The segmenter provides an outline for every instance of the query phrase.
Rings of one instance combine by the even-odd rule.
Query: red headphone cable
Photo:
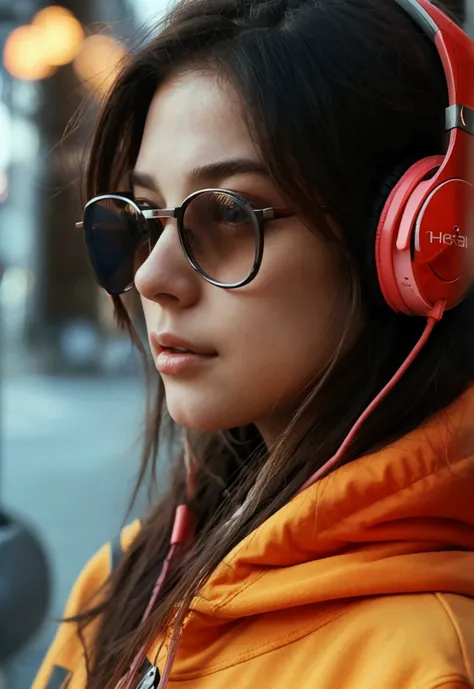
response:
[[[446,304],[445,300],[438,300],[428,314],[426,324],[423,332],[419,339],[409,354],[394,375],[364,411],[354,424],[343,442],[336,453],[305,482],[298,492],[299,494],[329,472],[340,460],[363,424],[381,402],[396,385],[416,358],[425,345],[429,338],[436,323],[442,319]]]

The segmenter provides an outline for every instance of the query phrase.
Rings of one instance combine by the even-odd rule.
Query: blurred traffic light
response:
[[[8,37],[4,47],[3,58],[4,65],[7,71],[13,76],[18,79],[31,80],[37,80],[45,78],[51,75],[54,71],[54,69],[45,57],[41,30],[33,25],[24,25],[13,30]]]
[[[84,38],[84,31],[81,24],[77,19],[72,12],[63,7],[57,6],[48,6],[37,13],[33,20],[32,25],[40,30],[42,35],[44,60],[45,58],[51,66],[59,66],[67,64],[73,60],[80,51]]]
[[[58,66],[67,64],[73,60],[79,52],[84,38],[83,28],[72,12],[63,7],[53,5],[45,8],[37,13],[30,24],[15,28],[9,35],[4,45],[3,59],[5,67],[10,74],[16,78],[27,80],[39,80],[52,75]]]

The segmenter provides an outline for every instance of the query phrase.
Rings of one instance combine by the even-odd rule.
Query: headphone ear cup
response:
[[[430,235],[430,229],[422,228],[420,224],[423,217],[426,226],[427,209],[430,208],[431,229],[446,221],[446,210],[448,206],[454,223],[459,223],[462,210],[455,201],[459,194],[449,193],[453,187],[435,181],[436,174],[443,164],[444,156],[435,155],[419,159],[410,166],[392,188],[379,219],[374,248],[379,288],[386,302],[393,311],[424,317],[428,316],[436,301],[443,300],[450,303],[459,296],[458,278],[445,280],[436,274],[431,256],[446,253],[445,248],[433,251],[432,241],[427,245],[426,235]],[[443,265],[453,257],[453,252],[449,251],[443,261]],[[424,248],[420,246],[420,237],[423,237]],[[454,263],[459,267],[460,261],[455,257]],[[437,202],[436,207],[433,202],[433,194]],[[440,197],[438,191],[445,188]]]
[[[387,202],[393,190],[406,172],[419,158],[410,157],[396,164],[384,178],[374,201],[368,224],[369,225],[367,249],[366,261],[368,270],[369,278],[367,282],[370,294],[376,306],[382,309],[390,308],[385,299],[381,290],[379,281],[377,264],[376,249],[377,234],[386,208]]]

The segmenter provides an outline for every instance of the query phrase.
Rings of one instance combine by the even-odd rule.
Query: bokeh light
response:
[[[88,37],[84,40],[80,51],[74,61],[74,69],[79,78],[88,86],[100,96],[108,92],[116,78],[121,67],[121,63],[128,53],[123,43],[112,37],[102,34],[97,34]]]
[[[36,80],[45,78],[49,76],[55,71],[55,67],[51,65],[44,50],[43,33],[39,27],[31,25],[24,25],[13,30],[9,35],[5,43],[3,54],[3,60],[6,70],[13,76],[19,79],[28,80]]]
[[[80,23],[71,12],[64,8],[53,5],[43,9],[36,14],[31,24],[42,31],[44,58],[50,65],[58,66],[67,64],[73,60],[79,52],[84,38],[84,32]]]

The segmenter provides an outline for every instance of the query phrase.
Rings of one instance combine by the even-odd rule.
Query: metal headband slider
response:
[[[445,127],[447,131],[456,128],[461,129],[474,136],[474,111],[468,107],[460,104],[454,104],[446,108],[445,115]]]

